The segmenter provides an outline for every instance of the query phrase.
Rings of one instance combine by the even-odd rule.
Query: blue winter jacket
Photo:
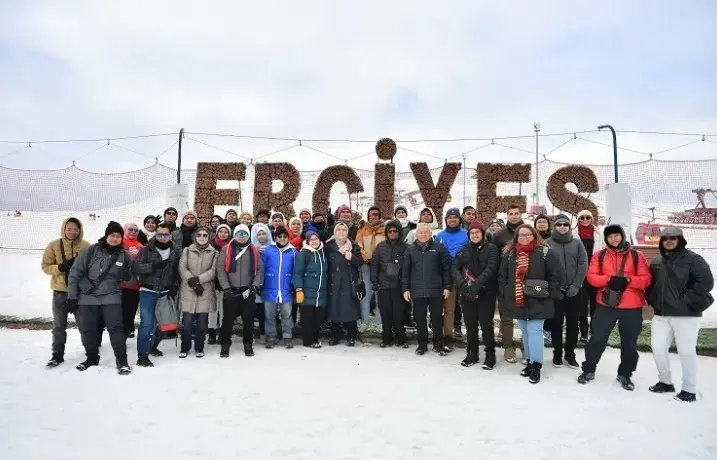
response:
[[[304,243],[302,251],[297,254],[294,269],[294,275],[293,282],[296,289],[302,289],[304,296],[304,301],[301,306],[324,307],[328,306],[328,289],[329,285],[328,280],[329,271],[323,245],[318,249],[314,249]]]
[[[461,228],[455,229],[446,229],[440,232],[436,237],[436,241],[445,246],[448,251],[451,258],[451,262],[453,263],[460,250],[469,242],[468,234],[466,230]]]
[[[264,266],[264,277],[262,293],[262,297],[265,302],[278,303],[294,302],[292,279],[295,259],[297,252],[294,247],[289,244],[281,249],[275,244],[267,247],[261,255]]]

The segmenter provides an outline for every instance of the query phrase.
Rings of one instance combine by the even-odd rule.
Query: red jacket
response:
[[[611,277],[617,273],[624,257],[628,258],[625,264],[624,275],[629,281],[627,289],[623,294],[618,308],[625,309],[637,309],[646,305],[645,291],[651,283],[651,276],[648,264],[642,252],[636,251],[638,256],[637,273],[633,261],[633,257],[629,249],[622,252],[618,252],[611,248],[605,247],[606,254],[601,269],[600,264],[600,251],[594,253],[590,263],[587,278],[588,283],[597,289],[597,303],[604,305],[602,301],[603,292],[606,288]]]
[[[137,239],[131,240],[124,238],[123,243],[124,249],[129,252],[133,263],[137,258],[139,251],[144,247]],[[132,280],[128,282],[121,282],[121,289],[138,290],[140,289],[140,285],[138,279],[133,276]]]

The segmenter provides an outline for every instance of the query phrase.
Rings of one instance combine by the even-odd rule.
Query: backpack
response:
[[[637,274],[638,268],[639,258],[636,250],[630,247],[630,251],[633,262],[634,273]],[[602,273],[602,268],[605,257],[606,257],[607,249],[602,249],[599,254],[599,263],[600,273]]]
[[[162,333],[169,333],[179,331],[179,319],[180,317],[177,299],[165,294],[160,294],[155,307],[155,317],[158,329]]]

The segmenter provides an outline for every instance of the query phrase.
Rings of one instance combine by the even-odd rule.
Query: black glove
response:
[[[64,305],[66,309],[67,309],[69,313],[76,314],[78,310],[78,300],[76,299],[69,299],[69,298],[65,301]]]
[[[193,288],[199,284],[199,278],[195,276],[190,278],[187,281],[188,285]]]
[[[153,271],[154,270],[163,270],[170,262],[170,257],[166,259],[152,264]]]
[[[262,289],[263,291],[263,286],[255,286],[253,284],[251,288],[255,295],[261,297]]]
[[[225,289],[223,292],[224,298],[226,300],[230,300],[234,298],[235,296],[233,291],[230,287],[229,289]]]
[[[179,290],[178,286],[173,286],[168,289],[167,294],[170,297],[176,297],[176,294],[177,296]]]
[[[621,292],[627,288],[628,282],[627,278],[623,276],[612,276],[609,281],[608,286],[610,289]]]
[[[465,296],[468,296],[470,293],[470,286],[468,283],[464,282],[459,285],[459,292]]]
[[[192,287],[192,288],[194,292],[195,292],[197,296],[202,296],[204,292],[204,289],[202,285],[200,284],[198,284]]]

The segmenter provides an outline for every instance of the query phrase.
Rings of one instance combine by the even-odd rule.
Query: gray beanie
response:
[[[680,227],[674,226],[668,226],[663,229],[661,233],[661,237],[684,237],[683,232],[683,231]]]

